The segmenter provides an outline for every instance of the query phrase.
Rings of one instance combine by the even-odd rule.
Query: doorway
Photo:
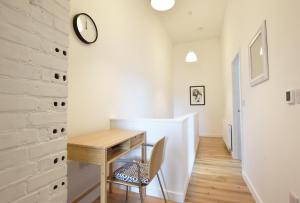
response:
[[[237,159],[242,160],[242,143],[241,132],[242,134],[241,127],[241,82],[240,78],[241,78],[240,72],[241,74],[240,61],[240,54],[237,54],[232,63],[232,81],[233,109],[233,138],[232,142],[233,146],[232,152],[233,158]]]

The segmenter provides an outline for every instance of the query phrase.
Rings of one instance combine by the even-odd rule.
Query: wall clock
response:
[[[98,36],[98,32],[97,27],[94,21],[88,14],[84,13],[80,13],[76,15],[75,15],[73,19],[73,27],[75,32],[77,36],[83,43],[87,44],[91,44],[97,41]]]

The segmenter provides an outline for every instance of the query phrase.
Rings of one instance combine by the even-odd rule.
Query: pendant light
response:
[[[185,61],[188,63],[193,63],[198,61],[198,58],[195,52],[193,51],[189,51],[186,56]]]
[[[151,0],[151,4],[152,8],[158,11],[166,11],[174,7],[175,4],[175,0]]]

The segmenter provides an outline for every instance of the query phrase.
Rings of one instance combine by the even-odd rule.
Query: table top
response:
[[[103,149],[107,149],[111,147],[121,143],[134,137],[142,134],[146,132],[140,131],[135,131],[120,129],[108,129],[110,130],[105,130],[103,131],[86,134],[68,138],[68,146],[77,146],[89,148]]]

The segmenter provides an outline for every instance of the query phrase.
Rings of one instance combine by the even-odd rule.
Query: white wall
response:
[[[164,159],[161,172],[165,190],[168,199],[177,202],[184,202],[186,193],[191,175],[195,159],[199,141],[198,130],[198,114],[194,113],[195,114],[190,114],[183,117],[172,119],[111,119],[111,128],[119,128],[135,130],[143,130],[147,132],[147,143],[155,143],[164,136],[166,140]],[[147,195],[156,196],[162,198],[162,194],[156,177],[147,188]],[[131,157],[135,157],[140,154],[139,150],[128,155]],[[151,152],[151,148],[147,153],[147,154],[150,159]]]
[[[117,0],[91,0],[87,2],[80,0],[71,0],[71,12],[72,16],[80,12],[85,12],[91,15],[99,28],[99,38],[96,43],[88,46],[81,43],[74,34],[71,27],[70,44],[69,99],[68,120],[68,131],[70,136],[83,133],[109,128],[109,118],[112,116],[133,118],[138,117],[172,117],[171,96],[171,60],[172,46],[170,40],[156,15],[152,10],[148,1],[132,0],[121,1]],[[68,168],[69,182],[69,198],[73,198],[95,183],[99,176],[99,167],[81,166],[71,161]]]
[[[300,105],[294,105],[290,106],[285,103],[285,90],[292,88],[299,88],[300,62],[299,54],[300,44],[300,24],[299,20],[300,16],[300,2],[295,0],[230,0],[228,6],[224,24],[223,35],[223,51],[224,73],[226,92],[226,108],[225,119],[232,122],[231,63],[235,56],[240,50],[241,56],[242,96],[244,103],[242,108],[243,142],[243,168],[246,179],[256,194],[257,202],[272,203],[279,203],[288,202],[289,191],[292,191],[300,197],[300,150],[299,146],[300,140],[300,124],[299,126]],[[249,79],[248,52],[246,48],[265,18],[267,20],[270,72],[270,77],[269,81],[255,87],[249,86]]]
[[[215,38],[216,39],[210,39],[175,45],[173,51],[173,106],[174,116],[180,116],[194,112],[199,112],[200,119],[199,120],[199,134],[202,136],[221,136],[223,127],[223,89],[221,61],[221,48],[219,39]],[[189,86],[199,86],[204,85],[206,89],[206,106],[190,106]],[[195,51],[198,56],[198,62],[194,63],[186,63],[185,60],[186,53],[191,50]]]
[[[67,183],[66,178],[67,174],[66,163],[66,132],[61,130],[66,128],[66,106],[61,106],[61,102],[66,102],[67,96],[67,81],[62,80],[63,75],[67,77],[68,57],[63,55],[62,51],[68,49],[68,37],[69,31],[67,21],[69,13],[69,0],[53,1],[33,1],[0,1],[0,8],[0,193],[1,203],[13,202],[18,203],[65,203],[67,199]],[[55,79],[54,74],[59,74],[61,79]],[[58,47],[61,51],[57,53],[54,49]],[[58,102],[58,106],[54,106],[54,102]]]

